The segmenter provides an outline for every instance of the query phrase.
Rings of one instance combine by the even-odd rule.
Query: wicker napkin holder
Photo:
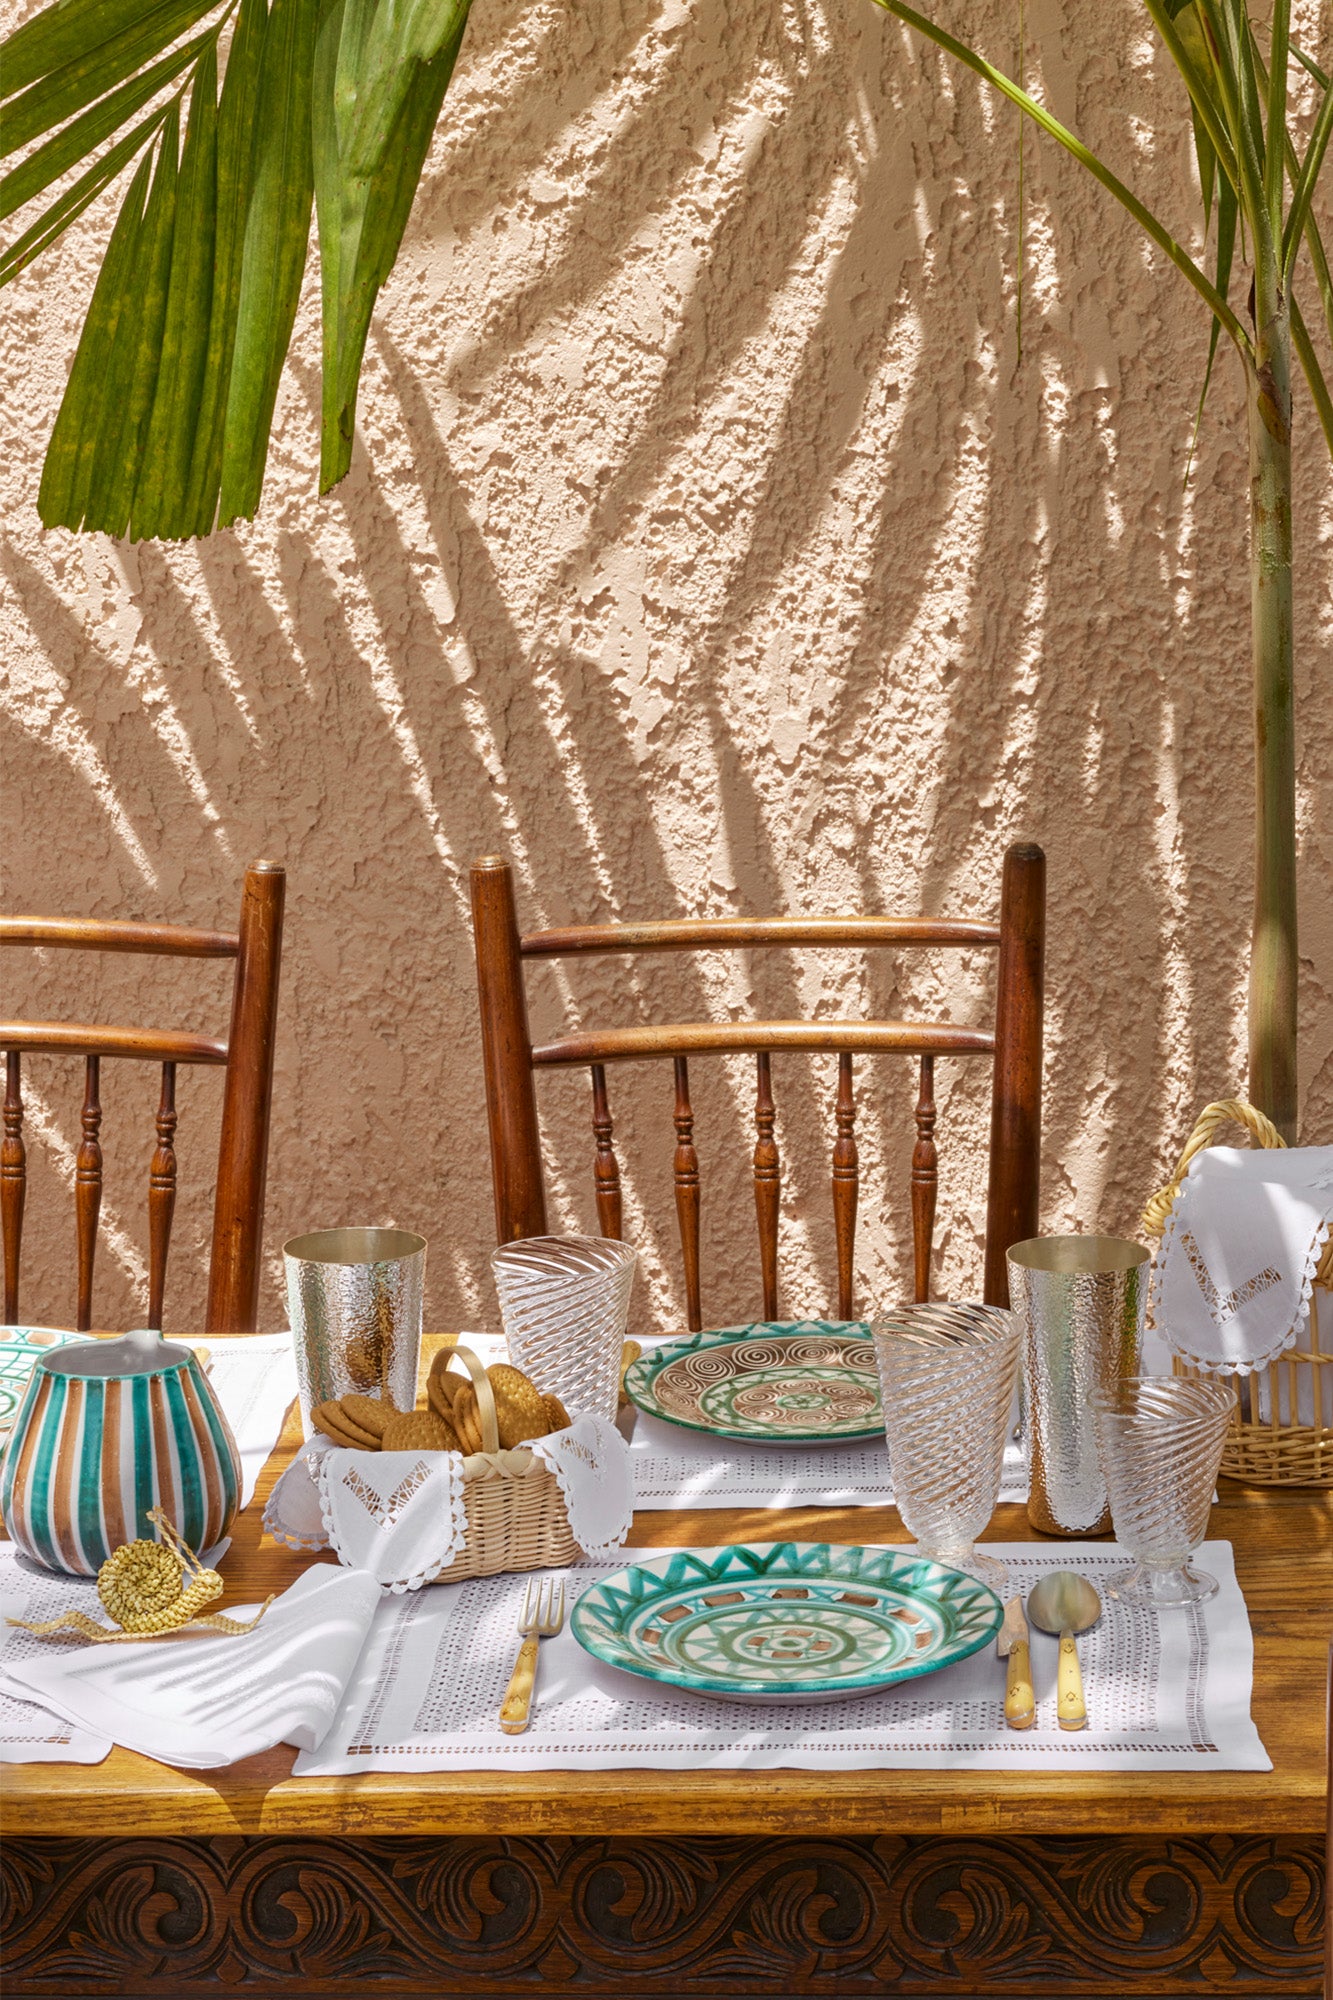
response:
[[[471,1349],[456,1344],[449,1359],[460,1361],[472,1377],[484,1449],[463,1459],[467,1527],[465,1545],[451,1563],[437,1574],[433,1582],[455,1582],[502,1573],[567,1566],[583,1553],[573,1535],[560,1485],[548,1467],[528,1448],[501,1449],[494,1395],[483,1364]]]
[[[1318,1267],[1308,1331],[1308,1346],[1290,1349],[1277,1360],[1245,1377],[1235,1376],[1236,1404],[1222,1458],[1221,1472],[1244,1482],[1258,1485],[1333,1486],[1333,1352],[1321,1347],[1320,1308],[1325,1313],[1325,1334],[1333,1329],[1333,1241],[1330,1237]],[[1282,1148],[1286,1143],[1264,1114],[1244,1100],[1227,1100],[1208,1105],[1198,1118],[1172,1181],[1149,1202],[1142,1216],[1142,1229],[1151,1237],[1160,1238],[1191,1161],[1228,1122],[1241,1125],[1262,1149]],[[1199,1379],[1202,1370],[1173,1357],[1174,1374],[1189,1379]],[[1303,1401],[1314,1419],[1311,1424],[1298,1421]]]

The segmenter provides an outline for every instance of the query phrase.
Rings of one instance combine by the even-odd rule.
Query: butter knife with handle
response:
[[[1004,1709],[1006,1725],[1012,1730],[1028,1730],[1035,1722],[1035,1702],[1031,1671],[1028,1627],[1024,1616],[1021,1596],[1014,1596],[1005,1606],[1004,1621],[997,1639],[997,1654],[1007,1660],[1007,1670]]]

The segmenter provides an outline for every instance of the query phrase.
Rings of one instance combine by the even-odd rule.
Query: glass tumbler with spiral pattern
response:
[[[589,1410],[614,1422],[618,1403],[623,1344],[638,1252],[620,1239],[569,1236],[518,1239],[495,1250],[492,1262],[509,1357],[543,1392],[558,1396],[572,1416]]]
[[[896,1503],[922,1554],[944,1565],[970,1573],[1003,1593],[1007,1580],[1003,1564],[976,1551],[976,1539],[989,1522],[997,1502],[1019,1358],[1020,1326],[1009,1310],[974,1304],[915,1305],[879,1314],[872,1323]]]
[[[1093,1415],[1117,1542],[1135,1559],[1132,1566],[1107,1578],[1107,1592],[1120,1601],[1154,1608],[1202,1602],[1217,1592],[1217,1579],[1194,1568],[1189,1558],[1203,1541],[1229,1423],[1236,1404],[1231,1382],[1138,1376],[1094,1392]]]

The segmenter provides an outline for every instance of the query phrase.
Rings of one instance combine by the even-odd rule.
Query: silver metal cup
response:
[[[1073,1536],[1106,1532],[1112,1527],[1105,1480],[1100,1465],[1091,1401],[1094,1391],[1137,1372],[1143,1330],[1149,1254],[1139,1243],[1094,1234],[1035,1238],[1012,1246],[1007,1254],[1011,1307],[1023,1326],[1030,1478],[1028,1519],[1041,1532]]]
[[[303,1427],[309,1435],[312,1409],[323,1401],[354,1392],[386,1399],[405,1412],[415,1407],[422,1329],[426,1239],[398,1229],[353,1227],[319,1231],[292,1238],[284,1246],[289,1314],[294,1341]]]

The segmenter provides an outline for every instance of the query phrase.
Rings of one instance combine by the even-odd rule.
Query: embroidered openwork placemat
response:
[[[492,1578],[428,1590],[381,1607],[334,1721],[319,1747],[298,1757],[296,1774],[431,1769],[796,1767],[818,1769],[897,1767],[1100,1769],[1271,1769],[1250,1717],[1253,1642],[1228,1543],[1207,1543],[1199,1560],[1222,1584],[1218,1595],[1202,1607],[1163,1615],[1128,1609],[1108,1600],[1101,1624],[1081,1640],[1091,1723],[1081,1735],[1060,1733],[1055,1718],[1056,1640],[1032,1633],[1038,1724],[1027,1733],[1009,1732],[1003,1722],[1004,1668],[991,1647],[926,1679],[858,1699],[778,1709],[688,1695],[613,1670],[591,1659],[566,1629],[543,1644],[532,1726],[521,1738],[501,1735],[496,1719],[513,1662],[519,1601],[526,1579]],[[1009,1566],[1010,1589],[1025,1592],[1052,1566],[1074,1566],[1099,1585],[1127,1560],[1122,1550],[1100,1543],[986,1545]],[[568,1602],[618,1563],[602,1560],[565,1571]]]

